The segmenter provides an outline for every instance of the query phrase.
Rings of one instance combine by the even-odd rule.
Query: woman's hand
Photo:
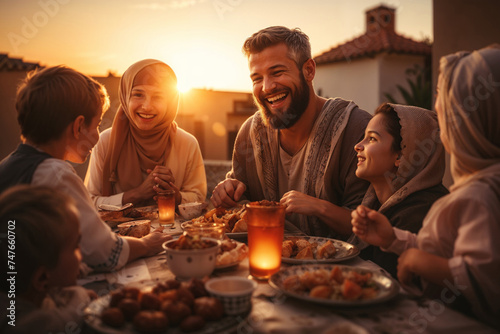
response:
[[[175,184],[175,179],[170,168],[163,166],[156,166],[153,171],[149,170],[147,172],[152,176],[154,183],[155,181],[156,188],[168,190],[169,189],[171,189],[171,184]]]
[[[228,208],[236,206],[238,201],[239,201],[246,190],[246,185],[240,181],[235,179],[226,179],[220,182],[214,189],[211,198],[212,202],[215,208],[220,206]]]
[[[306,215],[317,215],[320,210],[315,207],[318,205],[318,199],[295,190],[293,190],[284,194],[279,203],[286,207],[286,214],[296,213]]]
[[[448,262],[449,260],[440,256],[432,254],[416,248],[409,248],[401,254],[398,260],[397,275],[399,280],[403,286],[410,286],[415,277],[421,277],[425,280],[441,286],[446,286],[446,281],[449,284],[453,284],[454,280]]]
[[[162,248],[163,243],[173,238],[169,235],[164,233],[163,234],[161,229],[158,229],[145,236],[140,239],[145,245],[145,254],[142,256],[152,256],[162,251],[163,251],[163,246]]]
[[[144,181],[138,187],[125,192],[122,201],[123,204],[130,202],[136,204],[144,201],[151,200],[156,196],[157,192],[163,189],[167,190],[170,189],[176,191],[176,206],[181,202],[181,196],[178,188],[174,185],[175,179],[170,169],[164,166],[156,166],[153,170],[149,169],[147,171],[148,175]]]
[[[122,204],[130,203],[137,204],[142,202],[146,200],[151,200],[156,195],[157,191],[157,182],[155,181],[155,177],[152,172],[149,168],[147,171],[148,175],[144,181],[137,187],[124,192],[122,200]]]
[[[181,203],[182,199],[179,188],[175,184],[175,179],[170,169],[166,167],[162,166],[156,166],[154,170],[151,173],[155,182],[154,189],[157,192],[164,190],[173,190],[175,193],[175,203],[176,207]]]
[[[398,279],[402,285],[410,286],[415,276],[415,272],[414,267],[419,256],[424,252],[416,248],[410,248],[403,252],[398,259],[397,273]]]
[[[372,210],[360,204],[351,214],[352,231],[362,240],[370,244],[384,248],[388,248],[396,238],[392,225],[384,215],[374,210]]]

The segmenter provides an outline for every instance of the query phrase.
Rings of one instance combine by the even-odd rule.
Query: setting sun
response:
[[[162,57],[173,69],[177,76],[178,84],[178,88],[181,93],[186,92],[195,87],[197,88],[216,89],[225,85],[230,90],[242,90],[242,83],[235,80],[248,77],[248,69],[245,57],[241,53],[239,49],[218,41],[209,41],[205,39],[196,39],[193,43],[192,39],[188,44],[185,40],[177,43],[176,52],[167,55],[168,48],[165,49],[166,56]],[[244,88],[250,90],[250,80],[248,80],[248,86]],[[233,76],[228,78],[227,73],[232,73]]]
[[[178,80],[177,87],[178,91],[181,93],[186,93],[190,91],[193,87],[187,82],[183,82],[185,81]]]

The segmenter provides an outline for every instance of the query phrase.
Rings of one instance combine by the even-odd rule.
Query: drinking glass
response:
[[[165,190],[157,193],[157,200],[158,206],[159,220],[160,226],[164,226],[169,227],[173,226],[175,222],[175,191],[171,190]]]
[[[267,279],[280,269],[281,261],[282,244],[284,235],[285,207],[275,202],[271,205],[263,205],[257,202],[246,203],[248,235],[249,263],[250,275],[257,279]]]

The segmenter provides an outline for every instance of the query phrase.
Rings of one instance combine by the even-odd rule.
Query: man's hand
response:
[[[320,211],[317,208],[319,201],[317,198],[310,196],[295,190],[293,190],[284,194],[279,203],[286,207],[286,214],[295,213],[306,215],[316,215]]]
[[[214,189],[211,198],[212,202],[215,208],[220,206],[228,208],[236,206],[238,201],[239,201],[246,190],[246,186],[238,180],[234,179],[227,179],[220,182]]]

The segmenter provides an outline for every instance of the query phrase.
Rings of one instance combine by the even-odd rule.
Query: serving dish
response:
[[[399,291],[399,284],[393,279],[387,276],[380,271],[364,268],[358,268],[349,266],[334,264],[311,264],[307,265],[300,265],[283,268],[278,272],[272,275],[268,283],[274,288],[291,297],[310,302],[333,306],[364,306],[383,303],[392,299],[398,295]],[[309,296],[307,291],[296,292],[285,289],[283,282],[288,278],[294,275],[301,275],[307,272],[313,272],[319,270],[331,271],[335,267],[339,267],[345,275],[350,271],[355,271],[360,274],[370,273],[372,275],[371,279],[378,289],[377,293],[374,297],[367,299],[350,300],[342,299],[329,299],[313,297]]]
[[[348,260],[358,256],[360,252],[358,247],[344,241],[328,238],[319,237],[303,236],[285,236],[284,240],[294,240],[302,239],[306,240],[311,243],[317,243],[318,245],[322,245],[328,241],[332,242],[336,249],[336,254],[332,258],[322,259],[299,259],[291,257],[282,257],[282,262],[290,264],[325,263],[334,263]]]
[[[103,323],[100,317],[101,313],[108,307],[110,301],[111,295],[109,294],[92,301],[84,310],[84,320],[88,326],[99,333],[110,334],[142,334],[134,329],[132,322],[128,321],[120,328],[113,328]],[[226,316],[219,320],[207,322],[204,327],[204,328],[198,331],[189,332],[195,334],[210,334],[217,333],[237,327],[240,322],[246,320],[240,314],[238,317],[232,316]],[[165,334],[184,334],[185,332],[181,331],[179,327],[171,327],[166,331],[160,333]]]
[[[202,278],[211,274],[215,268],[216,264],[217,255],[220,247],[221,241],[217,239],[201,237],[193,237],[193,238],[182,236],[178,239],[173,239],[166,242],[163,245],[166,255],[166,262],[171,272],[180,280],[187,280],[191,278]],[[181,240],[183,237],[183,241],[192,242],[197,244],[196,248],[187,248],[181,249],[176,247]],[[202,244],[206,244],[201,248],[197,248]]]

